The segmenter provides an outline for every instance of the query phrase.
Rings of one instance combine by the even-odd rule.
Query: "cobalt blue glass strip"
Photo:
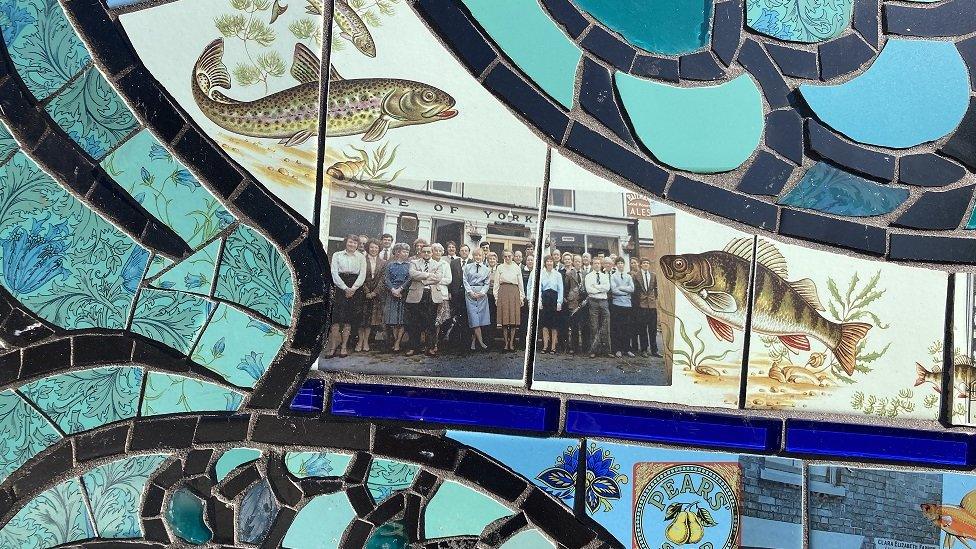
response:
[[[939,432],[886,427],[801,420],[787,420],[785,449],[788,453],[812,457],[831,457],[852,460],[878,460],[940,466],[969,467],[976,465],[976,456],[970,436],[961,433]]]
[[[575,435],[602,436],[680,445],[690,445],[762,453],[774,453],[780,450],[782,424],[781,420],[766,418],[751,418],[740,416],[661,409],[655,409],[577,401],[569,401],[567,411],[566,432]]]
[[[365,385],[340,383],[334,386],[331,402],[332,414],[378,419],[418,421],[441,424],[464,425],[531,431],[556,431],[559,419],[559,401],[553,398],[524,396],[470,391],[418,388],[383,385]]]
[[[291,403],[290,408],[294,412],[319,414],[324,410],[324,381],[320,379],[308,379],[302,385]]]

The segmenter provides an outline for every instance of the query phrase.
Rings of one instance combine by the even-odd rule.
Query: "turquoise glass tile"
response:
[[[826,41],[839,36],[851,23],[853,0],[823,0],[816,2],[810,2],[806,0],[746,0],[746,24],[755,31],[780,40],[811,43]]]
[[[467,535],[480,535],[487,525],[515,512],[486,494],[453,481],[444,481],[429,502],[424,513],[424,530],[427,538],[434,538]]]
[[[209,382],[183,376],[154,372],[149,372],[141,408],[141,415],[154,415],[189,412],[222,411],[236,411],[241,405],[243,398],[242,394]]]
[[[649,52],[670,55],[680,55],[700,49],[709,44],[712,12],[712,0],[574,0],[577,5],[609,28],[617,32],[632,45]]]
[[[136,305],[131,327],[132,331],[169,346],[187,355],[206,319],[212,303],[195,295],[181,292],[150,289],[143,289]]]
[[[65,130],[71,139],[96,160],[101,159],[132,132],[139,124],[122,100],[97,69],[90,68],[56,95],[45,108],[55,122]]]
[[[216,296],[233,302],[264,315],[274,321],[284,325],[290,324],[292,303],[294,296],[291,274],[283,257],[274,245],[254,229],[242,225],[227,238],[217,279]]]
[[[0,391],[0,438],[3,442],[0,446],[0,482],[26,462],[37,454],[58,441],[62,437],[46,419],[11,390]]]
[[[17,151],[19,146],[16,141],[9,132],[7,128],[4,124],[0,123],[0,162],[6,161],[8,156]]]
[[[173,265],[173,261],[159,254],[154,254],[150,260],[144,277],[148,279],[155,276],[165,269]]]
[[[396,492],[404,490],[410,487],[416,475],[419,471],[419,466],[392,460],[379,458],[372,461],[366,482],[367,487],[375,502],[379,504]]]
[[[264,540],[280,507],[273,494],[267,479],[263,479],[246,491],[242,499],[237,515],[237,531],[239,540],[246,543],[259,544]]]
[[[236,468],[242,465],[256,460],[260,458],[261,454],[259,450],[252,448],[232,448],[223,453],[218,459],[214,466],[214,472],[217,482],[221,481],[232,471]]]
[[[549,540],[536,529],[528,529],[518,533],[500,546],[500,549],[555,549],[555,544]]]
[[[143,130],[133,136],[105,158],[101,163],[106,172],[135,198],[151,214],[183,238],[191,248],[196,249],[208,241],[235,219],[206,188],[202,187],[197,178],[164,147],[158,141],[149,130]]]
[[[71,434],[92,429],[105,424],[133,417],[137,414],[143,376],[143,369],[135,367],[108,366],[47,377],[21,386],[18,390],[58,425],[62,431]]]
[[[879,215],[891,212],[907,199],[909,190],[879,184],[821,162],[811,167],[793,189],[779,200],[779,203],[841,215],[858,216],[868,216]]]
[[[158,454],[156,455],[140,455],[126,458],[97,467],[84,474],[82,480],[90,501],[97,533],[99,538],[120,539],[142,537],[141,522],[140,518],[142,498],[147,480],[169,456]]]
[[[745,74],[720,85],[689,88],[682,88],[642,79],[618,72],[614,77],[625,109],[629,115],[637,135],[657,159],[672,167],[698,173],[714,173],[732,170],[746,161],[758,145],[764,126],[763,101],[759,89],[749,75]]]
[[[90,57],[84,45],[74,32],[57,0],[0,0],[0,29],[12,61],[17,71],[29,90],[39,99],[44,99],[59,89],[90,62]]]
[[[339,476],[343,476],[352,458],[352,455],[330,452],[287,452],[284,457],[286,468],[292,475],[298,478]]]
[[[384,524],[375,529],[367,540],[364,549],[408,549],[410,546],[409,538],[406,531],[406,525],[401,521],[392,521]]]
[[[355,517],[355,513],[344,492],[340,492],[332,494],[317,496],[310,500],[296,515],[283,540],[282,546],[287,549],[333,549],[338,547],[344,531],[348,525]]]
[[[205,295],[209,295],[215,280],[216,267],[221,241],[218,239],[205,246],[174,265],[167,271],[152,281],[149,285],[156,288],[177,290]]]
[[[135,245],[130,238],[82,204],[47,175],[21,151],[0,168],[0,281],[18,300],[43,319],[68,329],[105,328],[120,329],[124,327],[149,255],[144,249]]]
[[[181,488],[174,492],[167,506],[165,518],[176,536],[190,544],[197,545],[204,544],[212,539],[213,533],[204,521],[205,506],[203,500],[185,488]]]
[[[21,508],[11,520],[0,529],[0,547],[15,549],[43,549],[94,537],[95,533],[83,497],[78,479],[70,479],[38,495]]]
[[[226,304],[219,304],[192,354],[193,360],[218,374],[230,383],[240,387],[252,388],[264,373],[283,345],[285,337],[282,332]]]
[[[481,26],[487,31],[491,38],[514,63],[545,92],[568,109],[572,108],[577,67],[581,58],[581,51],[555,24],[542,9],[538,2],[519,0],[464,0],[464,3]]]
[[[959,125],[969,106],[970,81],[966,66],[954,43],[939,41],[890,39],[872,65],[859,75],[844,83],[830,86],[800,85],[800,93],[819,119],[854,140],[863,143],[895,148],[905,148],[946,136]]]

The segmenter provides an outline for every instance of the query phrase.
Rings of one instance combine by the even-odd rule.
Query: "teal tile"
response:
[[[338,547],[344,531],[356,515],[344,492],[314,497],[299,511],[287,532],[281,546],[288,549],[333,549]]]
[[[581,58],[581,51],[556,25],[543,10],[538,2],[521,0],[463,0],[465,4],[478,22],[487,32],[504,53],[513,60],[518,67],[543,90],[567,109],[572,109],[577,67]]]
[[[669,55],[679,55],[695,51],[708,45],[710,36],[710,25],[712,14],[712,0],[620,0],[609,2],[605,0],[576,0],[577,5],[609,28],[617,32],[629,43],[648,52]]]
[[[22,465],[37,454],[58,441],[61,437],[53,426],[14,392],[10,390],[0,392],[0,438],[3,442],[0,446],[0,481],[5,479]]]
[[[514,513],[514,511],[483,493],[453,481],[444,481],[429,502],[424,513],[424,530],[426,538],[435,538],[466,535],[480,535],[488,525],[496,520]]]
[[[381,525],[372,532],[366,542],[364,549],[404,549],[409,548],[410,544],[405,523],[401,520],[395,520]]]
[[[283,345],[285,337],[282,332],[224,303],[218,305],[191,357],[197,363],[217,373],[230,383],[240,387],[252,388],[264,373]]]
[[[94,468],[81,477],[90,501],[98,537],[113,539],[138,538],[142,537],[141,522],[141,504],[147,480],[169,456],[164,454],[133,456]]]
[[[138,126],[137,121],[122,100],[97,69],[90,68],[56,95],[45,107],[55,122],[65,130],[71,139],[96,160],[102,158]]]
[[[205,295],[209,295],[215,279],[217,258],[219,252],[221,241],[218,239],[198,250],[186,258],[175,264],[168,270],[150,282],[149,286],[156,288],[177,290]]]
[[[259,449],[243,448],[233,448],[226,451],[220,456],[214,466],[214,473],[217,483],[221,481],[233,470],[242,465],[260,459],[261,453]]]
[[[517,534],[500,546],[500,549],[555,549],[556,547],[554,543],[548,539],[536,529],[527,529]]]
[[[404,490],[410,487],[416,475],[419,471],[419,466],[392,460],[379,458],[372,461],[366,482],[367,487],[374,500],[378,504],[386,499],[396,492]]]
[[[154,254],[150,260],[144,278],[149,279],[155,276],[165,269],[173,265],[173,261],[159,254]]]
[[[79,73],[90,61],[90,57],[82,42],[75,34],[57,0],[0,0],[0,29],[9,54],[17,71],[29,90],[39,99],[44,99],[59,89],[70,79]]]
[[[242,499],[237,515],[237,531],[239,540],[245,543],[260,544],[265,538],[280,507],[275,498],[267,479],[263,479],[246,491]]]
[[[131,327],[132,331],[169,346],[187,355],[206,319],[212,304],[200,297],[182,292],[151,289],[143,289],[136,305]]]
[[[14,549],[43,549],[91,538],[95,535],[81,491],[81,485],[77,479],[70,479],[42,493],[30,501],[5,525],[0,530],[0,547]]]
[[[141,415],[154,415],[189,412],[222,411],[237,411],[244,399],[242,394],[213,383],[177,375],[154,372],[149,372],[141,408]]]
[[[7,160],[9,156],[18,150],[19,146],[15,139],[14,139],[5,125],[0,122],[0,163],[1,163]]]
[[[0,282],[22,303],[41,318],[66,329],[106,328],[119,330],[124,327],[149,255],[143,248],[136,246],[130,238],[82,204],[46,174],[22,152],[18,152],[0,170]]]
[[[317,477],[343,476],[352,458],[351,455],[332,452],[287,452],[284,457],[286,468],[292,475],[298,478]]]
[[[851,23],[853,0],[825,0],[817,2],[809,2],[805,0],[746,0],[746,25],[756,31],[771,37],[789,41],[810,43],[823,42],[839,36]]]
[[[856,216],[871,216],[889,213],[901,205],[910,196],[907,189],[893,187],[876,183],[819,161],[811,167],[792,190],[780,199],[778,203],[841,215]]]
[[[216,296],[233,302],[264,315],[274,321],[284,325],[289,325],[291,321],[291,312],[294,293],[291,274],[283,257],[274,245],[254,229],[242,225],[227,238],[217,279]]]
[[[202,187],[196,177],[181,163],[147,130],[142,130],[105,157],[101,164],[108,174],[125,189],[151,214],[183,238],[191,248],[196,249],[208,241],[235,219],[206,188]]]
[[[20,386],[19,391],[29,399],[65,432],[71,434],[92,429],[105,424],[133,417],[137,414],[143,376],[143,369],[135,367],[109,366],[51,376]]]
[[[171,498],[166,508],[165,517],[175,535],[188,543],[196,545],[204,544],[212,539],[213,533],[207,525],[204,518],[205,506],[204,501],[184,487],[177,490]]]

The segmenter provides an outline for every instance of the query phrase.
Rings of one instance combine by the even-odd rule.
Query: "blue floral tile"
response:
[[[226,304],[219,304],[203,333],[191,356],[194,361],[215,372],[234,385],[251,388],[264,373],[283,345],[285,337],[282,332]]]
[[[0,481],[7,478],[11,473],[37,454],[59,440],[61,436],[47,420],[13,391],[7,390],[0,393],[0,440],[4,440],[0,447]]]
[[[157,275],[164,270],[174,265],[173,261],[159,254],[155,254],[149,261],[145,274],[145,278],[149,279]]]
[[[289,549],[328,549],[338,547],[347,526],[355,518],[356,514],[345,493],[339,492],[333,494],[323,495],[312,498],[296,515],[284,538],[282,546]]]
[[[221,387],[213,383],[178,375],[150,372],[148,376],[141,408],[141,415],[154,415],[191,412],[218,411],[236,411],[242,403],[243,395],[235,391]]]
[[[136,538],[142,537],[140,522],[142,498],[147,480],[162,463],[167,459],[168,455],[139,455],[116,461],[94,468],[82,476],[82,482],[88,494],[98,537],[113,539]]]
[[[469,535],[479,536],[488,525],[496,520],[516,512],[486,494],[454,481],[447,480],[442,483],[431,498],[426,507],[424,515],[424,535],[429,539],[445,537]]]
[[[233,470],[240,466],[254,461],[260,458],[261,454],[260,450],[253,448],[242,448],[230,448],[219,457],[214,466],[214,474],[218,483],[224,479]]]
[[[246,543],[259,544],[263,541],[280,507],[273,494],[267,479],[264,479],[247,490],[242,499],[237,516],[237,531],[239,540]]]
[[[81,71],[90,61],[90,57],[82,42],[75,34],[57,0],[1,0],[0,5],[0,30],[14,66],[30,91],[40,100],[48,97]]]
[[[92,429],[105,424],[133,417],[137,414],[143,375],[143,369],[134,367],[109,366],[51,376],[20,386],[19,391],[58,425],[62,431],[71,434]]]
[[[351,455],[332,452],[309,452],[287,452],[284,457],[286,467],[289,473],[298,478],[340,476],[344,475],[349,464],[352,459]]]
[[[15,139],[14,139],[5,125],[0,122],[0,163],[7,161],[7,157],[18,150],[19,146]]]
[[[879,184],[819,161],[809,169],[793,189],[779,199],[779,203],[841,215],[856,216],[872,216],[888,213],[899,207],[909,197],[909,191],[905,189]]]
[[[174,265],[168,270],[152,280],[149,284],[151,287],[170,290],[176,290],[205,295],[209,295],[214,283],[216,272],[216,268],[221,242],[219,238]]]
[[[147,130],[143,130],[132,137],[105,158],[101,164],[108,174],[134,197],[150,213],[181,236],[191,248],[195,249],[204,244],[235,219],[207,189],[203,188],[195,176],[180,162]]]
[[[0,547],[23,549],[42,549],[87,539],[94,537],[94,532],[81,490],[81,485],[77,479],[70,479],[40,494],[29,502],[5,525],[0,530]]]
[[[130,330],[187,354],[206,319],[212,304],[197,296],[181,292],[150,289],[142,289],[136,306]]]
[[[137,121],[124,103],[98,70],[92,68],[88,70],[56,95],[45,108],[57,124],[61,126],[74,141],[93,158],[101,159],[132,132],[138,125]]]
[[[279,323],[286,325],[290,324],[292,304],[294,296],[291,274],[283,257],[274,245],[254,229],[242,225],[227,238],[220,265],[215,295],[256,311]]]
[[[746,24],[755,31],[771,37],[789,41],[813,43],[827,41],[840,35],[851,24],[853,0],[829,0],[813,3],[802,0],[746,0]]]
[[[379,504],[396,492],[404,490],[410,487],[416,475],[419,471],[419,466],[388,459],[374,459],[371,464],[366,483],[367,487],[375,502]]]
[[[46,174],[22,152],[18,152],[0,170],[0,283],[28,308],[43,319],[68,329],[102,328],[123,329],[150,254],[112,225],[86,207]]]

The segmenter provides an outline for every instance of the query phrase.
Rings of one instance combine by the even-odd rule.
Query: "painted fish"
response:
[[[279,0],[275,0],[271,8],[271,16],[269,24],[274,24],[277,19],[288,9],[288,5],[282,5]]]
[[[946,533],[945,547],[951,547],[954,538],[967,547],[971,547],[965,540],[976,540],[976,489],[966,494],[962,499],[959,506],[936,503],[924,503],[920,505],[921,513],[938,528]]]
[[[222,60],[224,48],[223,38],[219,38],[207,45],[193,68],[192,90],[194,99],[205,116],[221,128],[239,134],[254,137],[279,139],[280,143],[287,146],[299,145],[317,134],[319,118],[318,101],[320,84],[319,61],[316,55],[301,43],[296,44],[291,74],[300,84],[252,101],[240,101],[229,97],[214,88],[231,89],[230,77]],[[363,141],[374,141],[383,137],[388,129],[449,119],[457,115],[452,96],[434,87],[410,80],[377,78],[343,80],[333,69],[327,111],[327,136],[363,135]]]
[[[376,48],[375,43],[367,26],[356,10],[349,5],[345,0],[335,0],[334,15],[334,19],[340,30],[340,36],[350,42],[362,53],[367,56],[372,58],[376,56]]]
[[[850,375],[855,371],[857,346],[873,325],[859,322],[837,323],[823,317],[818,311],[823,311],[814,282],[808,278],[792,282],[786,280],[788,274],[785,259],[771,243],[760,240],[757,247],[754,300],[752,316],[752,328],[756,333],[778,337],[786,347],[806,351],[810,350],[809,335],[829,347],[843,369]],[[753,238],[742,238],[731,241],[725,249],[696,254],[667,255],[659,259],[664,276],[674,283],[691,304],[706,315],[709,326],[718,339],[733,342],[733,328],[743,330],[746,322],[748,291],[753,254]]]
[[[972,364],[964,362],[960,362],[953,365],[953,386],[957,393],[962,398],[968,398],[970,391],[969,389],[974,378],[974,374],[976,370]],[[943,372],[939,370],[929,370],[924,367],[920,363],[916,362],[917,379],[914,386],[917,387],[926,383],[931,383],[934,387],[935,391],[941,393]]]

